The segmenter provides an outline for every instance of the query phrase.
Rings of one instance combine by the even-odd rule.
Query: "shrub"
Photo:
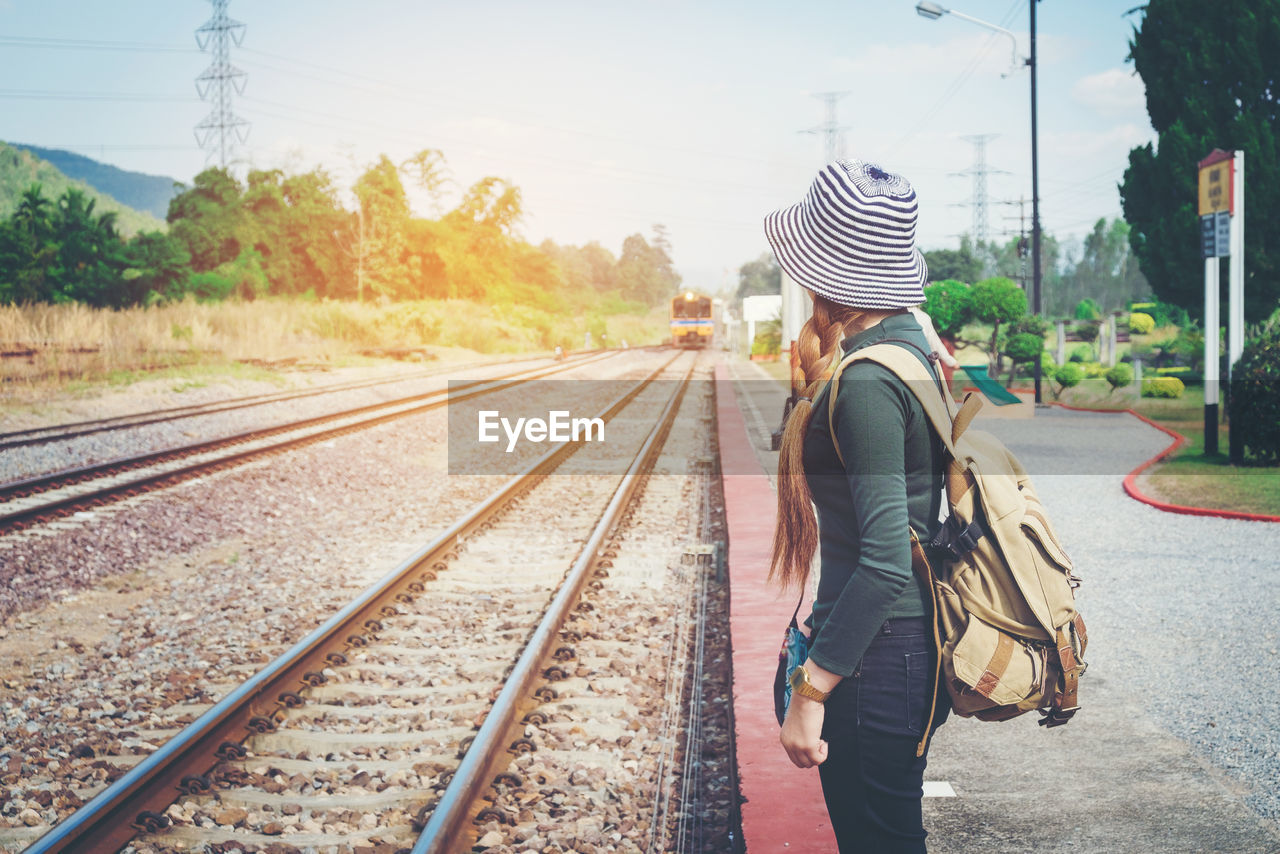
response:
[[[972,316],[972,291],[969,285],[956,280],[943,280],[924,287],[925,301],[923,309],[933,322],[938,335],[955,339]]]
[[[1131,334],[1138,334],[1145,335],[1150,333],[1155,327],[1155,322],[1151,315],[1141,312],[1133,312],[1129,318],[1129,330]]]
[[[1102,314],[1101,308],[1096,301],[1090,298],[1085,298],[1078,303],[1074,310],[1074,317],[1079,320],[1096,320],[1101,318]]]
[[[1131,384],[1133,380],[1133,370],[1129,365],[1121,363],[1107,370],[1104,377],[1110,386],[1109,394],[1120,388]]]
[[[1016,364],[1029,363],[1034,361],[1038,354],[1043,351],[1043,338],[1039,335],[1027,332],[1020,332],[1010,336],[1005,346],[1005,354]]]
[[[1246,344],[1241,358],[1233,368],[1229,402],[1229,413],[1233,430],[1238,430],[1247,453],[1257,461],[1267,465],[1280,464],[1280,329],[1274,328]]]
[[[761,324],[751,345],[751,355],[778,355],[781,351],[781,321],[770,321]]]
[[[1084,378],[1084,369],[1078,364],[1071,361],[1064,365],[1055,368],[1050,377],[1056,388],[1053,392],[1054,400],[1058,399],[1063,391],[1079,384]]]
[[[1088,362],[1080,363],[1086,378],[1094,379],[1104,377],[1109,367],[1098,361],[1090,361]]]
[[[1076,324],[1074,328],[1075,333],[1084,341],[1088,342],[1092,342],[1097,340],[1100,334],[1100,325],[1094,322],[1086,320]]]
[[[1147,397],[1176,399],[1181,397],[1185,389],[1184,383],[1176,377],[1164,376],[1158,376],[1153,378],[1144,378],[1142,386],[1142,396]]]
[[[1068,362],[1081,362],[1092,361],[1094,358],[1094,351],[1092,346],[1088,344],[1080,344],[1075,347],[1068,353]]]

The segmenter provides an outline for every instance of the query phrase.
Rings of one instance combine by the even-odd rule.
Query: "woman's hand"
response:
[[[828,744],[821,737],[825,708],[823,704],[807,698],[793,694],[781,729],[780,740],[790,759],[797,767],[808,768],[821,764],[827,758]]]
[[[931,318],[919,306],[910,308],[911,313],[923,329],[926,340],[930,347],[938,356],[942,364],[953,369],[958,366],[958,362],[950,353],[940,339],[933,325]]]

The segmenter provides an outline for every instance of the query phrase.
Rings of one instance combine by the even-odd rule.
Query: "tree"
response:
[[[243,187],[226,169],[215,167],[203,171],[195,177],[192,187],[184,189],[170,201],[167,219],[171,226],[170,233],[184,244],[192,259],[192,268],[198,272],[209,271],[222,264],[233,261],[240,253],[245,230],[244,213],[240,204]]]
[[[736,295],[739,302],[747,296],[781,294],[781,270],[772,252],[764,252],[757,259],[744,263],[739,269],[739,284]]]
[[[358,269],[357,296],[362,299],[364,290],[389,297],[407,296],[410,290],[405,237],[406,226],[410,216],[407,198],[397,167],[383,154],[377,162],[368,168],[357,181],[354,190],[359,208],[352,236],[357,243],[355,254]]]
[[[939,336],[952,339],[958,338],[964,326],[972,319],[972,288],[964,282],[949,279],[934,282],[924,288],[925,299],[924,310],[929,316]]]
[[[923,253],[928,268],[931,281],[953,280],[972,283],[982,276],[982,264],[974,255],[970,245],[963,244],[960,250],[939,249],[927,251]]]
[[[992,327],[988,350],[991,356],[992,376],[998,375],[1000,368],[1000,327],[1002,323],[1010,323],[1024,316],[1027,311],[1027,296],[1012,280],[1001,277],[992,277],[976,283],[972,289],[971,309],[974,320]]]
[[[121,299],[119,304],[145,304],[162,300],[181,299],[185,293],[191,274],[189,254],[181,242],[169,234],[158,232],[144,232],[135,236],[126,246],[125,257],[128,266],[122,272],[120,289]]]
[[[1280,78],[1280,0],[1226,0],[1211,4],[1150,0],[1130,42],[1130,58],[1145,84],[1147,109],[1159,142],[1132,149],[1120,192],[1126,221],[1131,225],[1130,244],[1157,295],[1199,316],[1203,309],[1203,264],[1196,239],[1197,163],[1215,148],[1245,151],[1247,158],[1248,225],[1245,237],[1245,316],[1253,321],[1268,314],[1280,296],[1277,254],[1280,240],[1280,148],[1275,81]]]
[[[50,300],[51,268],[57,261],[57,245],[53,242],[54,228],[50,201],[43,196],[40,184],[34,184],[24,191],[14,215],[0,224],[0,303],[30,303]]]
[[[656,305],[670,298],[677,290],[681,282],[681,277],[674,269],[671,259],[663,247],[651,245],[640,233],[628,236],[625,240],[615,270],[615,277],[623,297],[647,305]]]

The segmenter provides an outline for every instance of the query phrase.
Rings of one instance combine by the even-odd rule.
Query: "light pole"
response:
[[[1024,61],[1030,72],[1032,200],[1032,254],[1033,258],[1032,311],[1038,316],[1042,311],[1041,228],[1039,214],[1038,171],[1036,6],[1039,0],[1029,0],[1030,10],[1030,56]],[[1013,69],[1018,66],[1016,38],[1009,30],[942,6],[929,0],[920,0],[916,7],[917,14],[930,20],[936,20],[945,14],[950,14],[1008,36],[1013,42]],[[1035,359],[1034,364],[1035,403],[1042,403],[1042,367],[1040,359]]]

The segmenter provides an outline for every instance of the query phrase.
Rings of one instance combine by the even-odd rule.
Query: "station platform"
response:
[[[1170,649],[1167,632],[1178,633],[1179,649],[1199,657],[1200,672],[1227,675],[1238,661],[1221,642],[1195,644],[1187,635],[1205,627],[1192,611],[1200,600],[1165,580],[1180,561],[1195,566],[1197,551],[1235,540],[1278,537],[1220,519],[1186,535],[1199,546],[1171,545],[1171,554],[1132,541],[1131,532],[1161,524],[1159,512],[1125,497],[1120,485],[1126,470],[1151,454],[1142,448],[1145,426],[1100,416],[1074,418],[1055,409],[1036,411],[1033,419],[990,420],[981,426],[1001,436],[1024,462],[1042,451],[1060,456],[1069,443],[1095,449],[1132,432],[1135,462],[1075,475],[1032,475],[1086,582],[1081,607],[1090,627],[1090,671],[1081,682],[1082,710],[1068,726],[1046,731],[1031,714],[1000,724],[950,717],[935,736],[925,777],[924,813],[930,854],[1023,854],[1027,851],[1280,853],[1280,832],[1273,779],[1267,771],[1274,735],[1216,713],[1204,691],[1222,691],[1220,679],[1171,679],[1159,656]],[[766,583],[776,508],[768,436],[781,412],[786,388],[752,363],[726,357],[717,367],[717,412],[728,538],[734,718],[741,795],[742,839],[746,852],[836,852],[816,769],[795,769],[781,748],[772,706],[772,682],[782,635],[797,600]],[[1243,695],[1253,722],[1280,712],[1276,693],[1254,688]],[[1248,637],[1274,630],[1274,611],[1263,608],[1255,626],[1252,614],[1227,630]],[[1264,579],[1245,587],[1254,600],[1276,602],[1275,587]],[[1119,521],[1104,532],[1095,523],[1102,506]],[[1181,541],[1185,516],[1162,538]],[[1141,597],[1153,597],[1150,609],[1134,610]],[[1167,439],[1153,430],[1152,443],[1161,448]],[[1170,670],[1186,659],[1170,654]]]

